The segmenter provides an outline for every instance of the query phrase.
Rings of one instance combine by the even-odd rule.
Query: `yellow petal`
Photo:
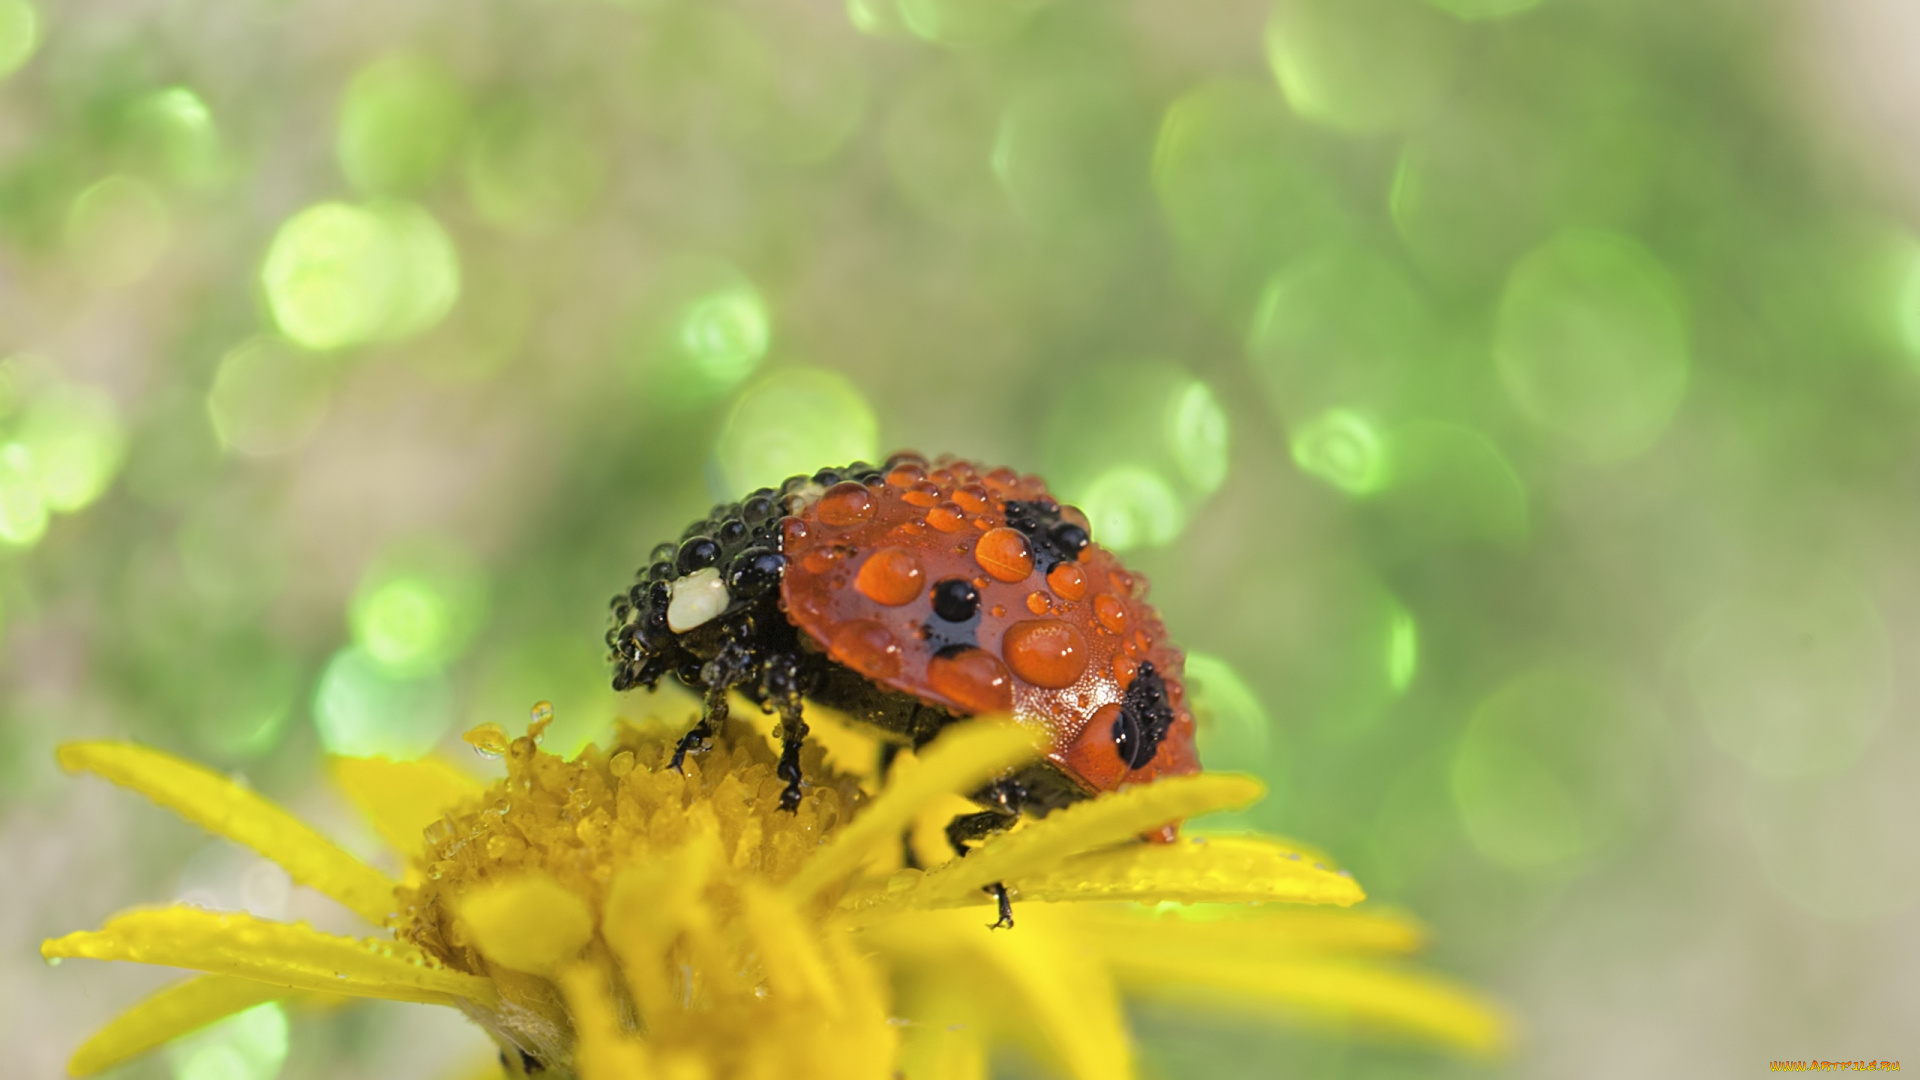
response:
[[[881,845],[896,845],[921,808],[942,796],[974,790],[1004,770],[1036,754],[1034,732],[996,721],[977,720],[952,727],[929,747],[915,769],[896,772],[886,789],[804,865],[787,886],[790,897],[803,904],[856,870]]]
[[[560,973],[559,982],[573,1020],[575,1036],[574,1064],[581,1080],[634,1080],[654,1074],[647,1049],[637,1034],[625,1030],[619,1020],[608,986],[606,973],[591,964],[572,964]]]
[[[843,1014],[843,1005],[826,958],[817,945],[818,930],[805,922],[786,896],[750,884],[744,894],[742,916],[766,975],[770,995],[779,998],[781,1003],[808,1002],[817,1004],[825,1015],[836,1018]]]
[[[1046,875],[1075,854],[1128,841],[1151,829],[1201,813],[1247,805],[1262,796],[1265,787],[1255,778],[1230,774],[1205,774],[1160,780],[1081,802],[982,843],[964,858],[957,858],[913,879],[903,887],[849,898],[842,911],[859,922],[907,909],[942,907],[976,901],[982,888],[995,882],[1019,883],[1024,877]]]
[[[1031,876],[1002,879],[1017,884],[1020,899],[1031,901],[1128,900],[1194,903],[1251,903],[1272,901],[1350,905],[1366,898],[1354,879],[1272,841],[1250,836],[1215,836],[1204,838],[1186,838],[1171,844],[1138,844],[1079,855]]]
[[[576,957],[594,935],[593,917],[584,900],[545,874],[532,873],[481,885],[461,899],[458,912],[480,951],[491,961],[514,970],[546,975]]]
[[[1016,913],[1020,923],[1013,932],[988,932],[980,916],[971,912],[915,912],[866,937],[903,967],[910,989],[918,983],[919,1004],[927,1005],[926,993],[938,994],[937,984],[961,982],[960,971],[978,969],[973,985],[992,986],[994,993],[981,996],[974,1007],[993,1017],[996,1029],[1033,1038],[1076,1080],[1123,1080],[1134,1075],[1131,1044],[1115,984],[1073,925],[1073,909],[1039,909]],[[950,1016],[908,1016],[911,1021],[948,1022]]]
[[[1137,941],[1175,952],[1295,961],[1314,954],[1407,954],[1424,946],[1427,936],[1420,925],[1399,914],[1295,908],[1291,906],[1226,904],[1156,910],[1133,904],[1085,903],[1070,908],[1078,932],[1121,944]],[[1034,908],[1030,902],[1021,911]]]
[[[295,881],[326,894],[375,924],[383,924],[395,908],[394,881],[346,852],[271,801],[211,771],[168,754],[129,743],[102,741],[69,743],[58,748],[58,761],[68,772],[91,771],[116,784],[138,792],[212,832],[247,846],[283,867]]]
[[[479,798],[486,786],[439,759],[430,758],[413,761],[396,761],[385,758],[336,757],[331,761],[336,783],[357,806],[391,847],[411,858],[420,858],[424,851],[423,830],[453,810]]]
[[[1179,950],[1155,941],[1142,942],[1105,938],[1101,949],[1115,976],[1130,994],[1192,1004],[1209,1012],[1257,1010],[1343,1022],[1404,1032],[1477,1054],[1497,1054],[1510,1043],[1510,1023],[1493,1003],[1464,987],[1440,977],[1413,970],[1325,958],[1280,962],[1207,950]]]
[[[987,1035],[978,996],[948,971],[921,978],[903,978],[900,997],[895,1007],[906,1022],[902,1027],[898,1074],[906,1080],[990,1080]]]
[[[42,942],[41,954],[48,959],[74,957],[156,964],[251,979],[282,987],[321,993],[442,1004],[461,997],[488,1003],[495,997],[491,981],[434,966],[421,951],[404,943],[327,935],[302,924],[280,924],[241,914],[225,914],[178,906],[124,913],[108,920],[99,931],[81,932]]]
[[[232,976],[209,975],[196,977],[170,985],[125,1011],[97,1032],[75,1052],[68,1065],[70,1076],[90,1076],[157,1048],[174,1039],[234,1013],[287,996],[291,992],[285,987]]]

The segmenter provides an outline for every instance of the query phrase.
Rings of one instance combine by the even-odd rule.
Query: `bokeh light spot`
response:
[[[415,676],[397,674],[360,647],[354,646],[338,650],[326,665],[315,690],[312,705],[314,723],[323,746],[331,754],[351,756],[386,756],[411,760],[427,753],[445,732],[452,720],[451,693],[444,677],[434,672]]]
[[[1525,12],[1540,6],[1543,0],[1426,0],[1436,7],[1460,19],[1471,21],[1505,18]]]
[[[515,99],[494,105],[481,115],[466,161],[468,194],[482,219],[503,230],[527,235],[549,233],[586,215],[603,189],[607,164],[596,140],[571,118],[554,114],[528,100]]]
[[[1647,811],[1650,794],[1659,787],[1665,748],[1652,725],[1659,713],[1654,703],[1617,680],[1579,665],[1538,669],[1518,677],[1480,703],[1455,750],[1450,773],[1454,801],[1473,846],[1488,859],[1518,871],[1569,871],[1596,857],[1625,837]]]
[[[1894,652],[1884,624],[1870,597],[1837,573],[1807,573],[1766,587],[1745,589],[1714,604],[1688,629],[1681,650],[1688,691],[1715,744],[1759,776],[1785,778],[1830,774],[1851,766],[1879,734],[1893,699]]]
[[[174,1080],[271,1080],[279,1074],[289,1053],[289,1023],[284,1009],[278,1002],[269,1002],[233,1015],[184,1038],[168,1049]]]
[[[1591,230],[1566,230],[1522,259],[1509,277],[1498,314],[1494,350],[1509,397],[1523,414],[1603,462],[1628,458],[1649,448],[1669,425],[1686,391],[1690,361],[1684,302],[1677,283],[1653,254],[1627,237]]]
[[[687,305],[680,318],[678,341],[691,376],[704,387],[720,392],[731,390],[752,373],[764,357],[770,344],[771,328],[764,302],[751,284],[743,282],[700,297]]]
[[[1386,656],[1388,684],[1395,692],[1402,692],[1410,685],[1418,670],[1418,626],[1409,612],[1399,610],[1394,613],[1388,633]]]
[[[39,46],[40,20],[36,8],[26,0],[0,0],[0,79],[21,68],[31,57]]]
[[[223,357],[207,396],[207,412],[222,446],[252,456],[269,456],[287,452],[303,444],[316,430],[326,414],[330,396],[331,373],[322,359],[270,337],[256,337],[236,347]]]
[[[1292,460],[1301,470],[1352,496],[1361,497],[1377,492],[1386,484],[1389,474],[1389,446],[1386,434],[1373,418],[1353,410],[1335,408],[1314,418],[1294,432],[1290,441]]]
[[[174,86],[150,93],[137,102],[131,112],[131,120],[143,150],[159,170],[175,182],[190,187],[206,186],[217,180],[223,170],[219,134],[211,112],[203,99],[189,87]]]
[[[1198,748],[1208,768],[1256,773],[1265,777],[1270,773],[1271,754],[1278,737],[1270,716],[1257,693],[1225,659],[1209,653],[1188,652],[1184,680],[1196,719]]]
[[[1530,532],[1530,497],[1527,488],[1506,455],[1478,430],[1457,425],[1418,419],[1396,427],[1391,434],[1391,463],[1387,489],[1372,504],[1378,514],[1376,540],[1387,554],[1408,555],[1471,541],[1511,548],[1526,542]]]
[[[35,467],[32,452],[26,445],[16,441],[0,444],[0,542],[17,547],[32,547],[46,532],[49,516]]]
[[[406,676],[439,670],[460,657],[477,634],[486,616],[487,588],[480,571],[464,553],[443,543],[418,542],[385,555],[368,569],[350,604],[349,620],[357,647],[388,671]]]
[[[1405,125],[1438,100],[1454,68],[1458,26],[1421,0],[1278,0],[1265,31],[1268,61],[1290,106],[1304,118],[1337,129],[1360,132],[1391,130]]]
[[[1045,5],[1045,0],[896,0],[900,18],[912,33],[929,42],[958,47],[975,47],[1005,40],[1018,34],[1037,11]]]
[[[1167,408],[1165,439],[1167,447],[1183,478],[1200,493],[1209,494],[1217,490],[1226,480],[1230,458],[1229,424],[1226,414],[1208,385],[1195,379],[1170,398]]]
[[[1271,409],[1290,426],[1331,407],[1388,409],[1432,363],[1440,335],[1430,303],[1396,259],[1363,245],[1340,243],[1325,247],[1294,261],[1271,276],[1251,322],[1248,337],[1248,362],[1266,391]]]
[[[46,390],[35,398],[20,428],[19,439],[30,451],[33,468],[45,507],[49,511],[71,513],[91,504],[105,492],[124,460],[127,435],[113,401],[96,388],[62,383]]]
[[[734,404],[719,436],[714,454],[726,492],[733,496],[763,486],[774,486],[790,476],[860,460],[874,461],[878,459],[879,423],[871,404],[852,382],[837,372],[811,368],[788,368],[770,373],[745,389]]]
[[[354,187],[369,193],[403,194],[422,190],[438,178],[458,145],[467,120],[467,105],[462,87],[442,65],[430,58],[398,53],[377,59],[357,71],[341,96],[336,152],[342,170]]]
[[[163,198],[148,183],[129,176],[110,176],[88,187],[74,200],[66,224],[66,243],[84,275],[97,286],[108,288],[131,284],[146,276],[165,251],[171,235],[171,215]]]
[[[274,238],[262,268],[262,281],[275,322],[289,339],[309,349],[329,350],[416,333],[437,323],[451,308],[459,292],[458,258],[450,238],[430,214],[408,203],[385,203],[366,206],[324,202],[305,209],[284,223]]]
[[[1091,524],[1093,536],[1104,546],[1114,551],[1163,546],[1177,538],[1187,523],[1188,513],[1172,486],[1158,471],[1140,466],[1123,465],[1109,470],[1094,478],[1087,486],[1079,501]]]

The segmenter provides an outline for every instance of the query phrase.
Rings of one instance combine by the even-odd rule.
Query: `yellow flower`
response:
[[[1166,780],[1089,800],[984,842],[970,854],[925,871],[897,869],[899,837],[921,816],[1034,753],[1028,733],[997,722],[958,724],[872,797],[812,747],[807,795],[795,813],[780,812],[777,756],[766,739],[736,720],[681,774],[666,767],[672,734],[623,725],[607,752],[591,746],[570,762],[537,749],[538,729],[502,745],[508,775],[488,788],[435,761],[337,760],[341,785],[410,864],[399,882],[350,855],[270,801],[210,771],[147,748],[112,741],[68,744],[59,753],[67,770],[96,772],[258,852],[393,935],[362,939],[185,906],[124,912],[99,929],[43,942],[43,956],[129,960],[201,971],[116,1018],[75,1053],[69,1071],[90,1075],[237,1011],[278,999],[368,997],[452,1005],[491,1033],[509,1073],[589,1080],[779,1078],[970,1080],[987,1076],[988,1048],[997,1040],[1021,1040],[1076,1080],[1131,1077],[1133,1052],[1120,1001],[1133,995],[1238,1005],[1400,1030],[1467,1052],[1495,1052],[1506,1038],[1499,1014],[1469,991],[1391,962],[1420,943],[1404,919],[1275,904],[1353,905],[1364,896],[1350,877],[1275,839],[1219,836],[1148,845],[1135,838],[1163,824],[1257,800],[1262,787],[1246,776],[1206,775]],[[1016,901],[1017,929],[989,931],[985,886],[1004,881]]]

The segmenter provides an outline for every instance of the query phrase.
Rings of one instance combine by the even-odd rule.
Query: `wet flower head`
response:
[[[928,871],[900,868],[902,832],[1035,752],[1029,732],[990,720],[957,725],[881,784],[838,766],[815,744],[803,765],[810,784],[796,811],[782,811],[776,752],[754,727],[734,719],[676,772],[668,729],[622,725],[609,743],[567,760],[538,748],[544,716],[521,738],[487,725],[468,740],[503,759],[505,776],[485,786],[436,761],[338,760],[337,779],[387,839],[409,857],[404,880],[388,879],[255,793],[189,763],[127,743],[78,743],[61,748],[62,763],[129,787],[282,864],[291,875],[392,931],[366,940],[189,907],[134,911],[43,945],[44,956],[132,960],[204,971],[115,1019],[74,1056],[75,1074],[93,1073],[219,1018],[266,1001],[375,996],[456,1006],[490,1032],[508,1074],[590,1080],[778,1078],[986,1078],[989,1046],[1016,1040],[1074,1080],[1131,1077],[1134,1059],[1121,1000],[1130,995],[1399,1030],[1465,1051],[1490,1052],[1506,1038],[1499,1015],[1467,990],[1392,962],[1421,943],[1419,930],[1397,916],[1330,911],[1364,899],[1351,877],[1286,842],[1251,836],[1188,837],[1166,845],[1138,840],[1168,823],[1257,800],[1259,782],[1232,775],[1181,776],[1106,794],[1022,825]],[[986,885],[1005,883],[1021,916],[1013,931],[988,930]]]

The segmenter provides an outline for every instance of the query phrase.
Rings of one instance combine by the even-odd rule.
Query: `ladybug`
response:
[[[1092,539],[1086,516],[1052,497],[1041,479],[944,455],[934,461],[903,451],[876,468],[864,462],[789,479],[777,490],[765,487],[687,527],[678,543],[660,544],[630,590],[612,598],[613,688],[654,687],[668,675],[703,696],[702,716],[678,743],[671,764],[677,769],[727,715],[729,692],[738,692],[780,717],[782,808],[792,812],[800,803],[805,701],[839,710],[882,736],[882,771],[900,748],[922,746],[950,724],[983,714],[1007,713],[1048,733],[1046,755],[971,794],[981,811],[957,817],[946,830],[955,852],[1029,814],[1039,816],[1102,791],[1198,771],[1193,718],[1184,699],[1183,654],[1169,643],[1159,616],[1145,601],[1147,582]],[[1005,890],[996,886],[1002,925],[1012,925]],[[1171,825],[1151,838],[1173,840]]]

